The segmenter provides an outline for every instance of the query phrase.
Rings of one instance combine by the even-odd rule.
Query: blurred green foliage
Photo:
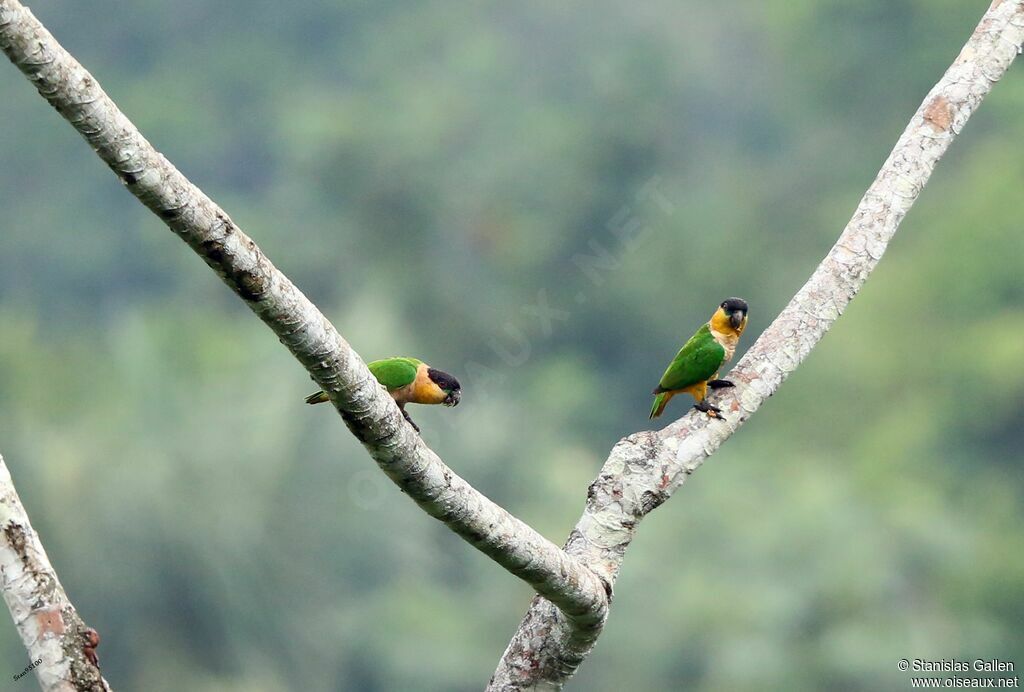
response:
[[[617,438],[648,426],[649,390],[676,349],[725,295],[744,295],[752,306],[748,346],[830,247],[908,118],[967,38],[988,0],[769,0],[761,2],[526,2],[498,5],[439,2],[58,2],[39,0],[32,8],[160,150],[216,200],[332,319],[365,359],[409,353],[463,378],[463,406],[414,413],[429,443],[474,485],[558,542],[580,514],[586,487]],[[0,447],[71,598],[102,637],[102,668],[116,688],[146,690],[473,690],[483,686],[528,602],[529,590],[419,511],[380,474],[331,410],[301,404],[313,385],[275,339],[160,222],[140,207],[10,65],[0,75]],[[1003,79],[942,164],[863,293],[800,370],[673,500],[648,519],[626,561],[609,626],[572,689],[835,690],[904,688],[897,659],[999,657],[1024,665],[1024,425],[1023,157],[1024,76],[1019,65]],[[0,627],[0,674],[22,670],[25,652],[10,627]],[[535,314],[544,301],[559,312],[547,324]]]

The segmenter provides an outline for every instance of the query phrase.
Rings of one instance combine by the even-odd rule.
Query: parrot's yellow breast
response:
[[[730,361],[733,356],[740,337],[747,323],[746,316],[738,328],[734,328],[731,323],[728,314],[720,307],[713,315],[709,322],[710,331],[714,339],[722,346],[725,351],[725,362]]]
[[[415,381],[408,386],[409,390],[407,402],[411,403],[426,404],[442,404],[449,395],[429,378],[429,366],[423,363],[418,366]]]

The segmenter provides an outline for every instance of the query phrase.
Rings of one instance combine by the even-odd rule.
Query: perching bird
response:
[[[720,409],[709,404],[705,399],[708,387],[715,389],[735,386],[730,381],[716,379],[720,367],[732,358],[739,338],[747,323],[748,304],[743,300],[738,298],[730,298],[722,302],[709,321],[700,328],[685,344],[665,371],[657,388],[652,391],[655,397],[650,416],[651,420],[660,416],[669,400],[675,395],[682,392],[691,394],[697,402],[693,407],[715,418],[722,418]]]
[[[388,391],[397,403],[405,418],[418,433],[419,429],[404,408],[406,403],[429,404],[442,404],[446,406],[454,406],[459,403],[461,396],[461,386],[456,378],[442,371],[432,368],[418,359],[403,357],[393,357],[368,363],[368,367],[373,375]],[[304,399],[309,404],[326,403],[329,399],[325,392],[320,391]]]

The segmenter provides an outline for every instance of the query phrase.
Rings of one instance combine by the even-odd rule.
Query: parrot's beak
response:
[[[461,396],[461,390],[453,390],[448,393],[448,395],[443,403],[446,406],[454,407],[460,402]]]
[[[736,310],[730,314],[729,320],[731,325],[734,329],[738,329],[745,323],[746,319],[746,314],[741,310]]]

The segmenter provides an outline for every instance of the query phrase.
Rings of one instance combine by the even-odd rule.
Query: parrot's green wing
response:
[[[665,371],[659,384],[659,391],[670,391],[682,389],[709,379],[717,373],[725,358],[725,350],[712,336],[709,326],[705,324],[685,344]]]
[[[414,381],[421,361],[413,358],[395,357],[369,362],[368,367],[377,380],[390,391],[406,386]]]

